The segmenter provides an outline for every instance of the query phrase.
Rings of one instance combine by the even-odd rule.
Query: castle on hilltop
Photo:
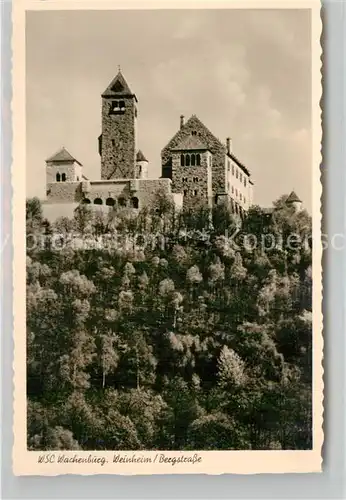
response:
[[[185,122],[181,115],[179,129],[161,152],[161,178],[150,178],[150,164],[138,146],[137,135],[137,97],[130,89],[120,70],[102,95],[102,132],[98,139],[98,145],[101,162],[101,180],[90,180],[84,176],[82,164],[64,148],[46,160],[46,199],[43,204],[44,210],[54,207],[54,218],[63,215],[72,215],[74,209],[81,203],[100,207],[111,208],[117,206],[130,208],[137,210],[151,203],[159,192],[165,195],[179,208],[204,204],[210,207],[220,203],[227,203],[234,213],[242,216],[253,203],[253,184],[249,170],[233,153],[230,137],[223,143],[211,133],[205,125],[194,114]]]

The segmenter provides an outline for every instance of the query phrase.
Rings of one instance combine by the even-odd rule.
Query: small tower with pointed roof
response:
[[[294,208],[295,212],[297,212],[301,211],[302,207],[302,202],[295,192],[293,191],[292,191],[286,200],[286,202],[285,202],[287,206]]]
[[[63,147],[53,155],[46,160],[46,180],[47,184],[51,183],[60,182],[80,182],[82,179],[82,164],[75,158]]]
[[[130,89],[124,77],[119,69],[118,73],[106,89],[102,95],[102,133],[99,139],[99,150],[101,158],[101,178],[105,180],[116,179],[133,179],[135,175],[136,149],[136,143],[137,99],[134,93]]]
[[[136,166],[135,177],[138,179],[147,179],[148,177],[148,161],[140,149],[137,153],[136,156]]]

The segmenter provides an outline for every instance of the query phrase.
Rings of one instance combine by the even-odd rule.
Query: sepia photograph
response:
[[[315,339],[323,335],[318,322],[321,314],[320,269],[314,255],[321,216],[312,185],[319,184],[319,159],[314,149],[319,97],[313,99],[314,55],[312,8],[194,8],[151,10],[28,10],[25,14],[25,142],[25,245],[26,259],[25,328],[25,417],[26,451],[37,452],[38,464],[98,463],[98,471],[106,463],[201,463],[204,451],[313,451],[315,416],[321,426],[320,406],[314,407],[314,392],[323,377],[314,367]],[[113,452],[108,458],[98,452]]]

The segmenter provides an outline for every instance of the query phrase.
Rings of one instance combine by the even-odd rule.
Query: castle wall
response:
[[[248,210],[252,203],[252,185],[250,184],[249,177],[231,158],[227,158],[227,192],[235,202],[245,210]]]
[[[82,179],[82,167],[75,162],[65,162],[61,163],[51,162],[47,162],[46,175],[46,180],[47,184],[50,183],[56,182],[56,174],[59,172],[60,176],[64,173],[66,176],[66,182],[77,182]]]
[[[172,150],[177,147],[181,140],[191,135],[191,131],[196,131],[199,138],[211,152],[213,156],[212,173],[212,181],[213,195],[226,191],[226,174],[225,161],[226,147],[201,123],[197,117],[192,117],[177,133],[164,149],[163,149],[161,154],[162,160],[162,174],[167,175],[173,165]]]
[[[101,164],[101,179],[111,179],[135,178],[135,173],[136,135],[136,112],[135,101],[133,97],[113,97],[111,98],[102,98],[102,119]],[[112,102],[122,100],[125,102],[125,111],[114,114],[109,113],[112,106]]]
[[[77,203],[81,201],[83,197],[81,186],[81,182],[52,182],[47,184],[47,202],[54,203],[71,203],[75,202]]]
[[[211,169],[210,165],[211,155],[207,153],[201,154],[201,166],[181,166],[181,156],[180,152],[174,152],[172,156],[172,189],[174,193],[183,193],[183,202],[185,207],[195,204],[198,197],[198,204],[204,203],[210,205],[212,197],[211,173]]]

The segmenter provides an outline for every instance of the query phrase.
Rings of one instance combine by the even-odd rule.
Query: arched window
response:
[[[94,200],[94,204],[97,205],[102,205],[103,203],[102,199],[101,198],[97,198]]]
[[[61,177],[62,182],[65,182],[66,180],[66,175],[64,172]]]
[[[106,205],[109,206],[114,206],[115,202],[116,201],[112,198],[107,198],[106,201]]]
[[[127,205],[126,199],[122,197],[120,197],[118,201],[119,205],[119,206],[124,207]]]
[[[90,204],[91,203],[90,199],[86,198],[82,201],[84,201],[84,204]]]
[[[195,166],[196,161],[195,154],[192,154],[191,157],[191,166]]]
[[[200,162],[201,158],[199,152],[196,156],[196,165],[199,166],[200,166]]]
[[[181,166],[185,166],[185,159],[184,154],[181,154]]]
[[[188,195],[188,191],[186,190],[184,190],[184,196],[187,196]]]
[[[186,166],[190,166],[190,157],[187,153],[185,160],[185,162]]]
[[[60,182],[61,178],[60,173],[57,173],[56,176],[56,182]]]
[[[132,207],[136,209],[140,208],[139,207],[139,199],[137,197],[133,197],[131,201]]]

